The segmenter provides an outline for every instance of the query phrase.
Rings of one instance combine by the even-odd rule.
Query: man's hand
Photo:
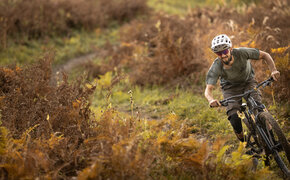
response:
[[[276,70],[272,72],[271,75],[276,82],[280,76],[280,72]]]
[[[215,85],[207,84],[205,91],[205,96],[207,99],[209,103],[209,106],[212,107],[216,107],[221,106],[220,102],[219,101],[214,99],[212,93],[214,86]]]
[[[276,82],[280,76],[280,72],[278,71],[277,70],[273,59],[270,55],[270,54],[260,50],[259,53],[260,51],[259,59],[264,59],[268,65],[271,72],[272,72],[271,75]]]
[[[210,107],[217,107],[221,106],[220,102],[217,100],[211,100],[209,103]]]

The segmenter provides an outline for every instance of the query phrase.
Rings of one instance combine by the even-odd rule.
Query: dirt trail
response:
[[[53,68],[53,74],[57,74],[55,73],[64,71],[62,72],[68,73],[73,69],[78,66],[82,66],[82,65],[91,61],[98,56],[102,55],[102,53],[107,53],[102,51],[100,52],[95,52],[87,54],[67,60],[64,64],[57,66]],[[161,114],[161,116],[157,116],[156,113],[148,112],[147,113],[145,109],[145,113],[143,109],[138,109],[137,112],[136,116],[139,116],[140,119],[153,120],[162,120],[163,118]],[[206,135],[205,135],[200,134],[196,136],[196,139],[201,143],[207,140],[207,139]],[[122,109],[122,108],[117,110],[130,114],[131,112],[131,110],[127,109]],[[58,75],[59,77],[60,75],[60,74]]]
[[[63,71],[67,73],[73,69],[73,68],[88,62],[92,60],[94,58],[98,56],[98,52],[95,52],[88,54],[74,58],[69,60],[64,64],[54,67],[53,70],[54,73],[53,74],[57,73],[55,72]]]

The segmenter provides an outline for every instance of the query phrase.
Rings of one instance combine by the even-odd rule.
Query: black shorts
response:
[[[256,87],[257,83],[257,81],[253,79],[252,79],[244,83],[234,85],[230,84],[225,85],[222,87],[222,91],[224,98],[225,99],[231,96],[242,94],[247,91]],[[240,107],[242,103],[242,98],[234,98],[232,99],[237,101],[234,103],[229,103],[227,107],[227,114],[229,117],[234,114],[241,109],[240,108]],[[259,90],[258,91],[254,91],[251,95],[254,99],[256,101],[260,103],[261,101],[261,94]]]

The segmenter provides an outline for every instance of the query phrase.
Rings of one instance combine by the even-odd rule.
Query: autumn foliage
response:
[[[276,98],[280,101],[288,99],[289,95],[289,47],[288,42],[289,26],[289,7],[287,1],[283,0],[272,2],[266,2],[259,5],[244,6],[240,9],[227,6],[217,6],[215,9],[211,8],[196,8],[189,11],[187,16],[183,17],[170,15],[158,14],[144,20],[135,20],[122,28],[120,32],[121,42],[117,47],[112,48],[108,54],[111,58],[108,64],[109,66],[108,71],[112,71],[116,67],[123,69],[127,69],[133,82],[137,84],[174,84],[185,85],[201,84],[210,65],[216,57],[210,50],[210,45],[212,38],[218,34],[224,33],[229,35],[233,42],[234,48],[239,47],[250,47],[259,49],[268,52],[272,56],[281,75],[279,83],[275,83],[274,92]],[[271,75],[265,62],[259,63],[253,63],[258,81],[262,81]],[[268,93],[268,97],[273,95]]]
[[[90,95],[96,88],[81,81],[72,84],[68,83],[65,78],[57,80],[51,75],[51,57],[47,56],[39,61],[39,63],[26,67],[11,66],[0,68],[1,80],[1,120],[2,124],[0,128],[0,179],[7,179],[69,179],[73,177],[80,179],[145,179],[168,178],[183,178],[197,179],[204,178],[210,180],[213,176],[219,178],[233,178],[238,176],[242,178],[258,177],[275,177],[272,173],[266,169],[251,171],[252,165],[250,157],[244,155],[245,148],[241,145],[238,151],[232,153],[232,159],[227,159],[225,153],[228,147],[223,148],[226,140],[218,139],[213,145],[213,150],[207,141],[199,142],[191,131],[190,125],[184,120],[179,120],[175,114],[170,114],[161,121],[149,121],[132,116],[123,114],[111,108],[107,108],[96,117],[90,110]]]
[[[31,67],[21,68],[17,66],[9,67],[4,67],[0,69],[1,85],[1,120],[3,125],[6,126],[13,135],[18,138],[30,127],[36,126],[31,133],[32,137],[37,137],[41,135],[48,136],[52,133],[59,132],[68,135],[74,135],[68,131],[64,131],[65,129],[77,129],[81,135],[89,126],[88,121],[90,114],[88,107],[88,98],[92,91],[81,86],[81,81],[73,85],[69,85],[64,78],[62,82],[58,82],[59,86],[53,86],[51,80],[52,76],[51,67],[51,59],[46,56],[45,60],[40,60],[39,63]]]
[[[48,36],[68,34],[75,29],[79,29],[92,30],[99,27],[100,28],[109,26],[113,22],[120,22],[120,23],[128,21],[134,18],[139,14],[143,14],[149,11],[148,7],[146,5],[146,1],[140,0],[131,1],[129,0],[49,0],[45,1],[41,0],[19,0],[15,1],[7,0],[0,0],[0,32],[1,34],[0,39],[1,47],[7,47],[7,41],[8,37],[13,37],[14,40],[21,39],[21,36],[27,37],[28,39]]]
[[[133,104],[131,99],[132,113],[119,112],[110,105],[98,112],[92,111],[91,98],[96,90],[110,94],[113,87],[121,77],[114,78],[107,83],[96,85],[86,80],[92,78],[82,77],[70,83],[66,74],[54,74],[52,70],[53,54],[48,54],[34,64],[22,66],[12,65],[0,68],[0,179],[135,179],[274,179],[278,177],[261,164],[255,172],[251,157],[246,155],[244,145],[240,144],[237,150],[232,150],[226,139],[216,137],[210,141],[202,141],[192,130],[194,125],[172,113],[159,120],[148,120],[133,115]],[[289,99],[289,7],[286,0],[271,1],[260,5],[243,6],[238,8],[222,6],[189,9],[187,16],[182,17],[158,13],[146,18],[134,19],[135,15],[149,12],[144,0],[129,0],[63,0],[35,1],[22,0],[16,1],[0,0],[0,30],[2,47],[6,46],[7,37],[27,36],[32,39],[57,34],[67,34],[74,29],[92,30],[97,27],[107,27],[113,22],[125,22],[133,20],[120,28],[120,44],[107,43],[104,63],[96,65],[92,63],[85,66],[90,70],[89,74],[94,78],[109,71],[113,71],[122,74],[128,73],[131,83],[144,86],[150,85],[181,86],[202,86],[206,72],[215,57],[209,48],[211,40],[216,34],[225,33],[231,37],[235,47],[243,46],[259,48],[270,53],[274,58],[278,69],[281,73],[281,78],[274,88],[274,97],[281,101]],[[262,80],[269,76],[264,64],[258,62],[255,66],[258,80]],[[273,96],[269,90],[265,94]]]

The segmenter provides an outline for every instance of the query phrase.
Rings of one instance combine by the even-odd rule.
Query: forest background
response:
[[[244,145],[238,142],[226,117],[224,108],[211,109],[203,95],[205,84],[205,75],[215,57],[210,48],[211,39],[216,35],[223,33],[228,34],[232,40],[234,47],[254,47],[270,53],[281,75],[279,81],[263,90],[264,103],[277,120],[288,139],[290,138],[289,117],[289,57],[290,13],[288,0],[208,0],[204,1],[170,0],[31,0],[0,0],[0,125],[0,179],[72,179],[252,179],[283,179],[282,174],[273,160],[268,168],[260,160],[255,172],[251,157],[246,155]],[[253,62],[258,82],[268,78],[270,73],[264,61]],[[223,99],[218,87],[214,92],[216,98]]]

